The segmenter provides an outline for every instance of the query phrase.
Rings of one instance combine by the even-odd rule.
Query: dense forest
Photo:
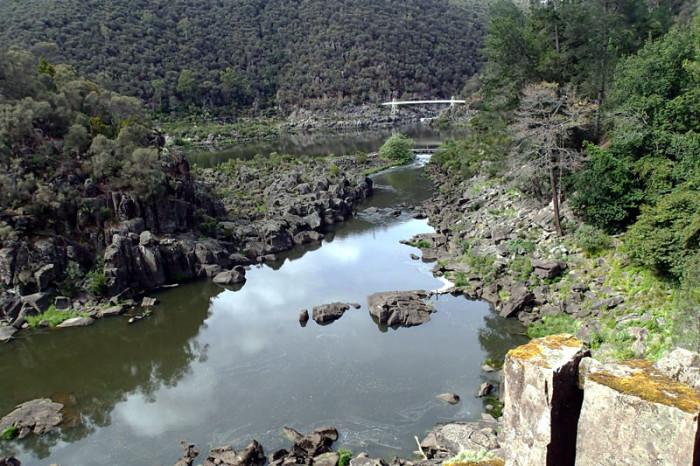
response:
[[[435,161],[462,177],[478,175],[507,176],[524,192],[552,203],[555,210],[564,202],[585,224],[576,231],[576,240],[594,254],[604,254],[613,243],[608,235],[615,235],[618,245],[612,262],[628,261],[625,273],[646,270],[662,283],[674,301],[665,320],[670,323],[669,338],[680,344],[683,337],[697,350],[699,329],[700,283],[696,275],[700,258],[700,54],[700,14],[694,12],[694,4],[686,2],[665,5],[637,0],[596,0],[589,2],[542,2],[523,10],[508,0],[500,0],[494,5],[484,54],[487,58],[482,78],[480,115],[471,122],[473,133],[463,141],[450,143]],[[557,223],[560,234],[567,229]]]
[[[68,63],[79,73],[104,88],[143,99],[152,110],[185,112],[204,109],[230,115],[244,109],[280,109],[286,111],[299,106],[332,108],[404,97],[448,97],[460,94],[469,78],[479,69],[488,4],[466,0],[361,0],[356,2],[293,0],[242,0],[234,2],[219,0],[91,0],[87,1],[24,0],[0,2],[0,47],[19,46],[52,63]]]

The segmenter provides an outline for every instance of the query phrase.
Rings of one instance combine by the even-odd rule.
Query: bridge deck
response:
[[[388,106],[399,105],[424,104],[447,104],[466,103],[466,100],[458,100],[455,99],[451,100],[426,100],[404,101],[398,101],[386,102],[380,104],[382,105]]]

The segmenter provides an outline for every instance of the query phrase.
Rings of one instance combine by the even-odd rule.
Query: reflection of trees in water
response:
[[[128,327],[125,318],[111,318],[98,322],[91,328],[61,329],[31,334],[12,343],[0,357],[0,365],[5,367],[0,387],[3,398],[0,402],[0,412],[4,415],[21,402],[40,397],[50,397],[65,404],[63,421],[66,426],[76,423],[75,427],[62,429],[46,436],[32,436],[22,441],[22,447],[33,451],[40,459],[48,456],[51,448],[61,441],[74,442],[111,423],[111,414],[116,404],[127,399],[130,394],[136,393],[155,400],[155,392],[162,387],[173,387],[189,373],[193,362],[206,360],[208,347],[200,345],[195,339],[207,316],[211,297],[216,295],[219,289],[209,283],[191,283],[160,296],[163,302],[150,317]],[[17,454],[19,442],[1,442],[0,455]]]
[[[487,353],[487,357],[496,361],[502,361],[508,350],[528,342],[524,326],[516,319],[506,319],[502,317],[491,308],[490,312],[484,316],[484,320],[485,328],[480,329],[478,337],[479,341],[483,350]]]

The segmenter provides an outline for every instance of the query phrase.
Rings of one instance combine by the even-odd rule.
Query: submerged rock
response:
[[[60,411],[63,407],[63,404],[54,402],[49,398],[31,400],[19,405],[10,413],[0,420],[0,433],[11,427],[16,427],[18,430],[18,438],[25,438],[31,433],[42,435],[49,432],[61,423],[62,417]]]
[[[175,463],[175,466],[192,466],[194,459],[200,454],[199,450],[195,448],[195,444],[183,442],[181,442],[184,452],[183,456]]]
[[[429,295],[426,291],[421,290],[419,291],[395,291],[374,293],[367,298],[370,314],[376,318],[380,324],[391,326],[404,326],[408,327],[422,324],[430,321],[430,315],[433,311],[422,300]]]
[[[13,335],[19,330],[16,328],[10,325],[6,326],[0,327],[0,342],[6,342],[12,339]]]
[[[438,398],[450,404],[458,404],[460,400],[460,399],[459,395],[452,393],[444,393],[436,396]]]

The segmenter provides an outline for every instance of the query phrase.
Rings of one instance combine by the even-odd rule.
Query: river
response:
[[[66,404],[67,424],[55,434],[12,442],[0,441],[0,456],[14,454],[26,464],[92,465],[99,464],[172,465],[181,453],[180,441],[195,442],[202,451],[201,464],[210,446],[231,445],[240,449],[256,438],[268,453],[291,445],[280,432],[285,425],[304,433],[326,424],[338,428],[341,438],[333,445],[384,457],[410,456],[415,447],[414,435],[421,437],[437,422],[478,419],[485,403],[474,396],[483,380],[498,384],[497,375],[480,371],[484,358],[501,359],[507,350],[526,341],[517,321],[501,319],[486,303],[445,295],[430,299],[437,311],[427,324],[410,328],[382,328],[373,321],[367,310],[366,296],[378,291],[440,288],[444,284],[429,272],[432,265],[408,257],[419,250],[398,243],[416,234],[433,231],[426,221],[413,219],[408,212],[396,217],[387,212],[406,202],[414,205],[429,197],[433,189],[419,163],[375,174],[375,195],[358,207],[359,215],[333,229],[321,246],[300,247],[279,256],[277,263],[253,267],[247,274],[247,283],[237,291],[220,288],[206,281],[188,283],[156,295],[160,302],[151,317],[129,326],[124,318],[103,319],[89,328],[38,330],[3,347],[0,358],[3,376],[0,380],[0,412],[6,413],[23,401],[48,396]],[[361,303],[331,325],[298,324],[299,310],[334,301]],[[457,392],[463,401],[451,406],[435,397],[442,392]],[[362,212],[372,206],[380,208],[376,214]]]

